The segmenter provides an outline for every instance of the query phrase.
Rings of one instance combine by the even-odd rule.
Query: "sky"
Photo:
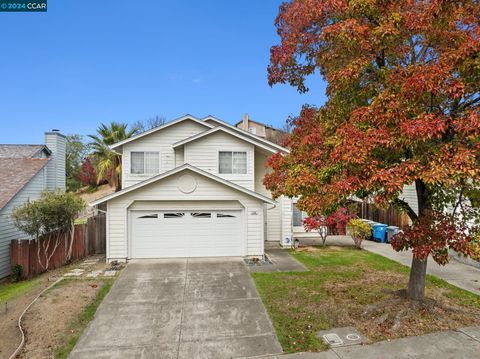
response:
[[[93,134],[99,124],[113,121],[130,123],[162,115],[169,121],[188,113],[198,117],[213,115],[232,124],[240,120],[243,114],[248,113],[252,119],[281,128],[288,116],[298,114],[303,104],[320,105],[325,102],[325,85],[319,75],[308,80],[310,92],[302,95],[288,85],[269,86],[266,79],[270,47],[279,42],[274,22],[281,1],[267,0],[248,0],[240,1],[218,0],[176,1],[154,0],[129,1],[121,0],[49,0],[47,13],[12,13],[0,12],[0,143],[42,143],[44,131],[59,128],[63,134]]]

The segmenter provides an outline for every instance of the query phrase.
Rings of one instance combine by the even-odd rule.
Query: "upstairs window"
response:
[[[254,127],[249,127],[248,132],[250,132],[252,134],[256,135],[257,131],[255,130],[258,130]]]
[[[234,152],[221,151],[219,154],[219,174],[247,174],[247,152]]]
[[[134,174],[151,174],[151,175],[159,173],[159,152],[131,152],[131,173]]]

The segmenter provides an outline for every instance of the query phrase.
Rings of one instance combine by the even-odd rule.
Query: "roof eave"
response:
[[[223,184],[229,187],[237,190],[251,196],[270,204],[277,205],[276,201],[258,193],[245,188],[215,175],[200,169],[187,163],[183,165],[148,179],[126,188],[124,190],[105,196],[88,204],[92,207],[128,193],[145,186],[180,172],[187,169]]]

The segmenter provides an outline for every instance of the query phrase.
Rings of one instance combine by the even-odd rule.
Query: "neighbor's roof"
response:
[[[30,158],[34,156],[43,150],[47,151],[48,153],[52,153],[46,146],[41,144],[37,145],[29,145],[7,144],[0,144],[0,158]]]
[[[44,167],[48,162],[50,158],[20,158],[0,158],[0,210],[4,208],[19,191]]]
[[[183,171],[188,170],[223,184],[229,187],[261,200],[267,203],[277,204],[277,202],[257,192],[253,191],[217,176],[213,174],[200,169],[187,163],[183,165],[155,176],[123,189],[122,190],[96,200],[90,203],[89,206],[94,206],[120,196],[145,186]]]
[[[260,142],[265,144],[276,148],[277,150],[288,153],[289,151],[288,149],[275,143],[268,140],[252,134],[249,132],[245,130],[232,125],[211,115],[208,116],[202,119],[204,121],[212,121],[218,123],[218,124],[237,132],[257,142]]]
[[[273,130],[281,132],[285,132],[280,129],[278,129],[270,125],[257,121],[253,120],[249,118],[248,121],[248,122],[252,122],[258,124],[267,128],[273,129]],[[244,120],[239,120],[235,125],[236,126],[244,122],[242,121]]]

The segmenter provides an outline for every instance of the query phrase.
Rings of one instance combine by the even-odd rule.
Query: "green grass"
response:
[[[375,332],[378,325],[375,318],[361,315],[367,307],[392,297],[388,290],[404,289],[408,281],[409,268],[382,256],[354,248],[325,247],[312,251],[291,251],[292,255],[308,268],[308,272],[272,273],[252,273],[257,288],[271,318],[279,340],[285,352],[312,351],[324,350],[327,346],[315,335],[318,331],[334,327],[352,325],[371,335],[373,341],[406,335],[414,335],[418,332],[440,330],[441,325],[435,321],[435,315],[426,316],[425,322],[415,327],[419,316],[410,321],[399,333]],[[453,305],[480,311],[480,297],[456,287],[434,276],[427,276],[427,295],[432,295],[436,298],[443,298]],[[449,321],[462,321],[460,317],[451,317]],[[408,332],[410,324],[413,334]]]
[[[10,283],[6,282],[0,285],[0,304],[3,304],[22,295],[24,295],[30,291],[40,286],[42,282],[41,278],[33,278],[35,279],[20,281],[21,282]]]
[[[90,303],[84,310],[77,319],[73,322],[69,331],[72,333],[68,338],[64,346],[57,349],[55,353],[55,359],[62,359],[67,358],[69,354],[73,349],[81,335],[83,331],[87,325],[93,318],[95,314],[98,307],[110,290],[112,285],[113,285],[114,279],[103,279],[103,284],[96,296],[93,302]]]

